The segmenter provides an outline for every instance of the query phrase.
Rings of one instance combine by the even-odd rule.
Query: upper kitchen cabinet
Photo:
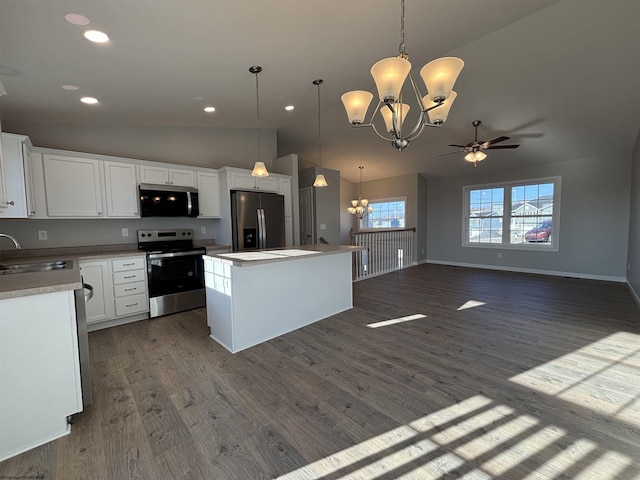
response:
[[[27,218],[35,215],[31,163],[31,144],[27,136],[2,133],[2,158],[4,166],[4,171],[6,191],[6,207],[0,210],[0,218]]]
[[[192,187],[196,187],[196,174],[194,170],[173,168],[168,168],[163,166],[157,165],[139,164],[139,173],[140,183],[146,184],[169,185]]]
[[[42,159],[43,163],[47,210],[48,217],[87,218],[102,218],[104,214],[103,202],[102,173],[103,162],[95,159],[63,156],[48,154],[44,154]]]
[[[107,217],[118,218],[139,218],[138,188],[135,164],[108,161],[104,161],[104,166],[106,198],[106,211]]]
[[[197,171],[197,186],[199,197],[199,205],[200,211],[199,218],[220,218],[221,214],[220,195],[220,189],[219,174],[215,171]]]
[[[263,177],[255,177],[251,175],[251,171],[241,169],[225,168],[228,176],[228,185],[230,190],[256,190],[270,192],[278,192],[278,180],[275,176]]]

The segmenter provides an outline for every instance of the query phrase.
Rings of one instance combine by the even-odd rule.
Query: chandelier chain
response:
[[[261,161],[261,146],[260,117],[259,94],[259,84],[258,75],[262,68],[257,67],[254,72],[255,73],[256,93],[256,112],[257,134],[258,160]]]
[[[401,39],[399,47],[400,57],[405,59],[409,58],[405,50],[405,26],[404,22],[405,12],[405,1],[401,0]]]
[[[317,110],[318,114],[317,118],[318,124],[318,156],[319,166],[321,167],[322,163],[321,148],[321,115],[320,111],[321,107],[320,96],[320,85],[322,82],[322,80],[317,80],[314,82],[317,86]]]

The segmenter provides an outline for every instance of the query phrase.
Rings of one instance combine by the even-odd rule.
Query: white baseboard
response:
[[[492,265],[474,264],[460,262],[438,261],[440,260],[427,259],[426,263],[475,268],[494,270],[545,275],[565,277],[598,280],[614,282],[619,282],[626,283],[626,277],[609,276],[587,274],[581,273],[555,271],[534,269]]]

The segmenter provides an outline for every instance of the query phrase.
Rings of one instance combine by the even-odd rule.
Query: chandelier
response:
[[[357,218],[362,219],[369,215],[369,214],[373,212],[374,208],[367,203],[369,203],[367,199],[363,199],[361,194],[362,186],[362,171],[364,168],[364,166],[359,166],[360,172],[360,176],[359,195],[357,200],[351,200],[351,206],[347,208],[348,213],[355,215]]]
[[[323,79],[315,79],[312,83],[317,86],[317,94],[318,116],[317,120],[318,126],[317,130],[318,134],[318,164],[320,168],[322,163],[321,150],[321,118],[320,109],[321,105],[320,98],[320,86],[323,82]],[[319,188],[329,186],[323,174],[322,173],[318,173],[315,178],[313,185],[313,187],[317,187]]]
[[[371,127],[380,138],[389,142],[400,152],[414,139],[421,134],[425,126],[441,126],[446,120],[450,109],[457,94],[452,90],[455,82],[464,65],[461,59],[454,57],[445,57],[434,60],[422,67],[420,73],[428,94],[422,96],[411,74],[411,64],[405,51],[404,34],[404,21],[405,1],[401,0],[401,37],[398,56],[382,59],[372,66],[371,73],[377,88],[379,99],[368,123],[364,123],[368,108],[374,95],[367,91],[359,90],[347,92],[341,97],[350,123],[355,127]],[[417,123],[407,134],[403,129],[403,123],[411,105],[403,102],[402,88],[408,75],[420,111]],[[373,122],[378,110],[384,119],[385,129],[391,136],[381,134]]]
[[[255,74],[256,88],[256,112],[257,134],[257,148],[258,158],[254,165],[251,175],[258,177],[265,177],[269,175],[265,165],[261,160],[261,146],[260,123],[259,94],[258,74],[262,71],[262,66],[253,66],[249,68],[249,72]]]

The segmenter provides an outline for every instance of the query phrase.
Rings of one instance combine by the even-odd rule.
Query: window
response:
[[[557,250],[558,241],[557,237],[559,212],[560,177],[496,184],[464,187],[464,246],[494,246],[520,248],[539,248]]]
[[[396,198],[394,199],[373,200],[368,203],[373,207],[373,212],[363,219],[363,223],[362,228],[369,229],[376,229],[405,228],[405,208],[406,198]]]

